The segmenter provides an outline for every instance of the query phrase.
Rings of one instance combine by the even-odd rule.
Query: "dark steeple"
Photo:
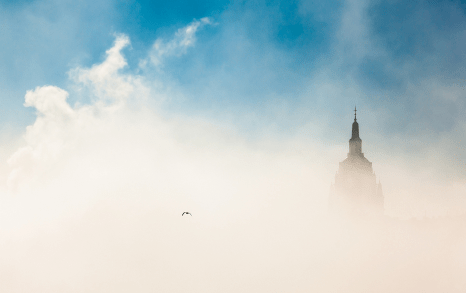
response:
[[[352,125],[352,135],[351,140],[361,139],[359,137],[359,126],[357,122],[356,115],[356,106],[355,109],[355,116],[354,121]]]
[[[359,126],[356,117],[356,106],[355,108],[355,116],[354,121],[352,125],[352,136],[350,140],[349,139],[350,150],[349,154],[354,155],[362,155],[362,141],[359,136]]]

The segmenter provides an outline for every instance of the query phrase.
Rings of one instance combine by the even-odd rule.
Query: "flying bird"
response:
[[[189,212],[184,212],[183,211],[182,216],[184,216],[184,214],[189,214],[191,216],[193,215]]]

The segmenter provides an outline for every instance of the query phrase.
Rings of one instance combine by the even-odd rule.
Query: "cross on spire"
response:
[[[357,121],[356,118],[356,110],[357,112],[356,107],[355,105],[355,111],[354,109],[355,114],[355,118],[354,121],[356,122]]]

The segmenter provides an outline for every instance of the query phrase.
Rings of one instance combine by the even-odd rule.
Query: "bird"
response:
[[[191,216],[193,215],[189,212],[184,212],[183,211],[182,216],[184,216],[184,214],[189,214]]]

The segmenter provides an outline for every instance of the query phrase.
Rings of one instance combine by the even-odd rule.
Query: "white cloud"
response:
[[[206,25],[212,24],[212,22],[209,18],[205,17],[199,20],[195,20],[185,27],[180,29],[175,33],[174,38],[168,41],[159,38],[155,41],[149,54],[149,59],[152,65],[161,66],[164,58],[172,56],[180,56],[186,53],[188,48],[194,46],[196,41],[196,32],[201,28]],[[146,63],[147,65],[147,60],[143,60],[141,63],[142,68]]]
[[[107,57],[101,64],[95,65],[88,69],[78,68],[70,71],[70,77],[77,83],[83,86],[91,89],[91,93],[96,99],[97,104],[110,103],[115,107],[119,107],[125,104],[128,99],[132,99],[136,96],[144,97],[148,95],[148,88],[145,86],[141,77],[132,75],[121,75],[120,71],[127,66],[127,62],[121,52],[121,50],[130,44],[129,38],[125,35],[118,35],[112,48],[106,51]]]
[[[136,96],[142,102],[148,94],[148,88],[144,86],[141,77],[122,74],[118,72],[128,64],[120,51],[129,44],[129,38],[123,34],[116,38],[114,46],[106,51],[107,57],[101,64],[95,65],[88,69],[78,68],[71,71],[70,75],[76,84],[89,89],[95,99],[91,105],[77,106],[73,109],[66,101],[69,95],[66,91],[54,86],[37,87],[34,91],[28,91],[25,97],[25,106],[34,108],[38,111],[35,123],[27,128],[24,138],[28,146],[22,148],[12,155],[8,162],[13,169],[9,177],[8,184],[11,189],[16,189],[17,182],[26,171],[36,170],[37,175],[42,173],[60,159],[65,149],[72,150],[79,140],[84,140],[99,129],[102,125],[102,116],[107,118],[124,107],[129,99]]]
[[[75,113],[67,103],[66,100],[68,93],[60,88],[52,86],[45,86],[43,87],[38,87],[33,91],[28,91],[25,97],[25,106],[30,107],[35,107],[38,112],[38,116],[34,124],[28,127],[26,132],[25,139],[28,145],[20,149],[11,156],[8,163],[13,169],[8,178],[8,184],[13,190],[16,186],[16,181],[21,177],[21,173],[23,173],[30,169],[33,164],[40,162],[46,162],[57,158],[61,152],[64,142],[64,137],[68,135],[63,126],[71,122],[75,119]]]

